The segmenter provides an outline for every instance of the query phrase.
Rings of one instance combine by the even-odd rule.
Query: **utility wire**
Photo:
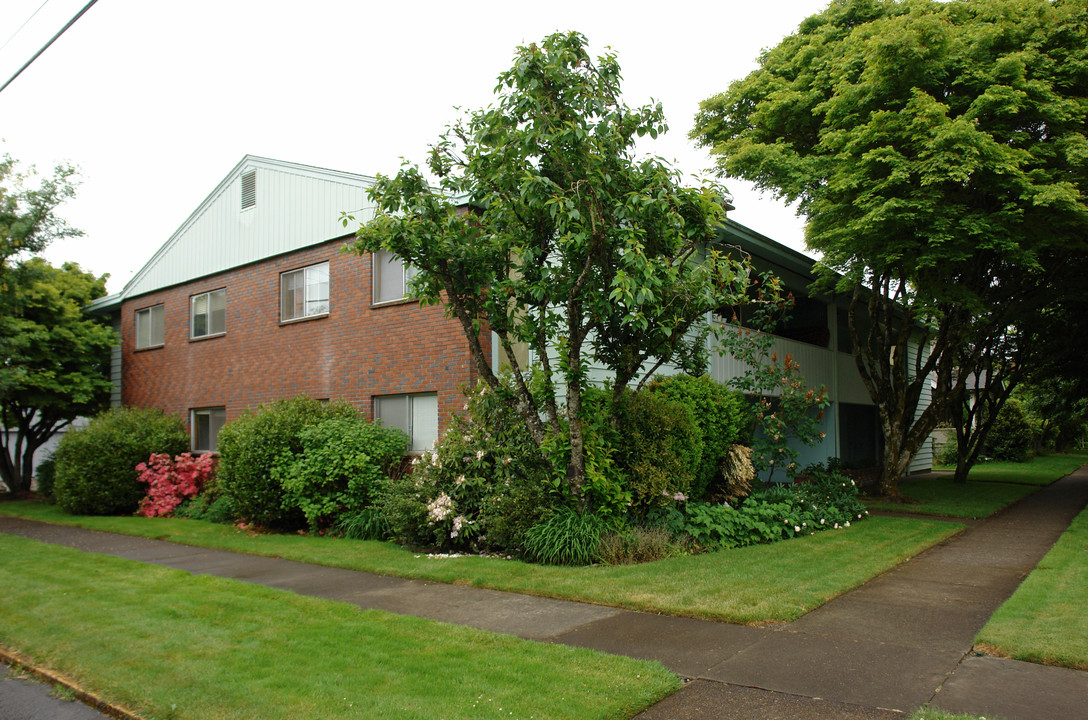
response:
[[[30,17],[25,20],[22,24],[0,47],[1,52],[11,41],[39,12],[43,8],[51,1],[49,0],[45,0],[34,12]]]
[[[9,79],[0,88],[0,92],[7,88],[20,74],[42,54],[66,31],[95,4],[98,0],[91,0],[73,17],[40,49]]]

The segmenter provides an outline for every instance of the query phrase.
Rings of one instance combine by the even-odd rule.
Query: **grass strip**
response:
[[[659,664],[558,645],[541,644],[494,633],[299,596],[288,592],[0,535],[0,572],[6,587],[0,601],[0,641],[77,681],[81,685],[148,718],[215,720],[338,718],[628,718],[679,687],[679,681]]]
[[[1045,486],[1068,474],[1088,462],[1088,453],[1072,453],[1068,454],[1054,454],[1037,456],[1031,461],[1022,463],[999,461],[976,464],[970,471],[968,477],[969,481],[1000,483],[1012,483]],[[935,470],[953,471],[955,466],[935,466]]]
[[[970,714],[952,713],[936,708],[924,707],[917,710],[909,716],[908,720],[988,720],[1001,720],[994,716],[986,716],[984,717]]]
[[[1030,662],[1088,670],[1088,615],[1085,611],[1085,597],[1088,592],[1088,509],[1079,514],[1043,559],[1008,600],[1002,605],[978,634],[976,644],[979,648],[992,653]]]
[[[952,481],[952,475],[935,475],[906,479],[899,484],[901,494],[917,502],[905,504],[884,502],[877,498],[864,499],[868,509],[936,515],[964,518],[986,518],[1040,488],[1052,483],[1088,462],[1088,453],[1040,455],[1026,463],[994,462],[977,465],[970,471],[967,484],[957,484]]]
[[[935,475],[902,480],[899,487],[901,494],[915,501],[910,503],[885,502],[874,498],[862,498],[869,510],[878,510],[936,515],[963,518],[986,518],[1038,489],[1034,486],[1003,483],[969,481],[964,484],[953,483],[951,475]]]
[[[66,515],[54,506],[41,503],[0,502],[0,514],[200,546],[396,576],[483,587],[666,614],[738,623],[757,624],[791,621],[876,576],[962,529],[961,525],[941,521],[880,517],[857,522],[850,529],[832,530],[777,543],[667,559],[638,565],[574,567],[539,566],[514,560],[480,557],[434,558],[388,543],[295,535],[252,535],[232,527],[191,520],[131,517],[80,517]]]

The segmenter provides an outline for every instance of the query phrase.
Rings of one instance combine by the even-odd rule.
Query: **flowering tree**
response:
[[[541,458],[566,480],[571,496],[585,508],[587,450],[581,409],[589,367],[594,361],[613,370],[615,397],[645,368],[671,361],[680,364],[697,348],[687,341],[712,309],[743,298],[749,267],[713,249],[723,212],[718,188],[682,188],[677,172],[658,159],[635,159],[634,144],[639,136],[655,137],[667,129],[660,104],[631,109],[620,100],[620,67],[612,54],[591,60],[582,34],[561,33],[517,50],[514,66],[499,77],[496,102],[453,125],[432,149],[428,165],[442,186],[434,190],[416,167],[406,167],[395,177],[379,177],[371,193],[378,216],[358,230],[355,252],[390,251],[418,270],[411,292],[424,303],[442,303],[461,324],[480,378],[492,389],[500,388],[480,333],[486,328],[495,333],[513,374],[515,404]],[[542,373],[535,389],[517,348],[533,348]],[[542,451],[560,435],[567,450],[561,455]],[[565,419],[559,412],[565,398]]]
[[[824,439],[825,433],[819,429],[824,410],[829,404],[826,388],[812,389],[806,386],[799,364],[788,353],[780,359],[774,348],[774,336],[749,328],[739,327],[721,334],[721,348],[748,365],[744,373],[731,379],[730,385],[754,398],[756,405],[751,460],[755,470],[770,470],[766,480],[771,480],[779,468],[791,479],[798,473],[798,453],[791,439],[811,446]]]

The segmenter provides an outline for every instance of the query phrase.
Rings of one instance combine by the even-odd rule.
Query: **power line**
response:
[[[0,88],[0,92],[7,88],[20,74],[42,54],[66,31],[95,4],[98,0],[91,0],[73,17],[40,49],[9,79]]]
[[[0,47],[0,51],[2,51],[18,33],[22,31],[26,26],[38,13],[43,8],[51,1],[49,0],[44,0],[40,6],[36,9],[32,15],[25,20],[20,26]]]

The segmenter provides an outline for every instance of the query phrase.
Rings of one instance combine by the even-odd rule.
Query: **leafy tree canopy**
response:
[[[106,276],[97,277],[68,262],[58,269],[38,257],[20,263],[7,272],[7,277],[15,279],[0,316],[0,338],[5,354],[5,362],[0,368],[0,407],[4,426],[10,431],[3,434],[2,442],[5,452],[0,453],[0,478],[13,491],[29,491],[33,468],[33,452],[58,431],[80,415],[92,415],[105,407],[111,388],[109,361],[111,348],[117,342],[114,332],[99,319],[87,317],[82,309],[86,304],[105,294]]]
[[[677,173],[659,159],[636,159],[633,146],[638,137],[666,132],[661,105],[628,108],[620,98],[620,67],[612,54],[592,60],[580,33],[563,33],[517,50],[513,66],[499,77],[495,102],[452,125],[432,149],[427,167],[439,178],[440,188],[430,187],[417,167],[405,167],[395,178],[380,177],[371,194],[378,216],[358,231],[357,253],[389,250],[418,269],[412,292],[425,303],[443,303],[462,324],[481,378],[493,387],[498,386],[480,331],[494,330],[514,376],[519,410],[538,446],[558,442],[565,451],[549,453],[549,463],[568,452],[570,460],[555,465],[574,497],[581,500],[585,469],[580,400],[592,361],[614,370],[616,396],[649,367],[670,361],[684,364],[702,346],[688,342],[709,310],[739,301],[748,282],[748,266],[713,249],[723,212],[718,188],[682,188]],[[532,348],[541,367],[539,390],[535,393],[517,349]],[[566,415],[560,415],[555,378],[563,383]]]
[[[1088,139],[1088,6],[1081,0],[837,0],[760,58],[760,68],[702,104],[693,135],[717,155],[720,172],[746,178],[788,200],[809,217],[805,236],[810,247],[823,253],[827,283],[852,293],[851,327],[859,370],[880,412],[886,443],[883,488],[894,494],[897,479],[937,422],[942,406],[960,395],[953,372],[967,348],[979,354],[1011,324],[1029,325],[1032,313],[1048,306],[1047,298],[1024,299],[1041,278],[1061,272],[1062,260],[1084,251],[1088,233]],[[917,419],[916,407],[931,373],[943,390]],[[928,349],[909,359],[908,340],[913,335]],[[859,304],[868,305],[867,330],[857,321]],[[987,329],[972,328],[973,318],[985,314]]]
[[[808,217],[807,244],[823,253],[826,265],[845,273],[844,288],[864,278],[863,272],[893,269],[929,298],[976,292],[983,283],[944,284],[980,253],[991,254],[1017,266],[1033,264],[1043,249],[1084,245],[1088,214],[1085,196],[1088,184],[1086,6],[1083,2],[1032,0],[909,1],[841,0],[802,23],[797,33],[761,56],[760,69],[704,103],[693,134],[718,156],[719,168],[726,174],[745,177],[799,206]]]
[[[57,206],[75,195],[77,170],[71,165],[57,165],[51,177],[41,179],[38,187],[28,187],[28,183],[38,177],[35,169],[20,170],[17,161],[5,153],[0,159],[0,269],[6,270],[17,256],[38,253],[55,239],[82,235],[81,231],[72,228],[54,212]]]

